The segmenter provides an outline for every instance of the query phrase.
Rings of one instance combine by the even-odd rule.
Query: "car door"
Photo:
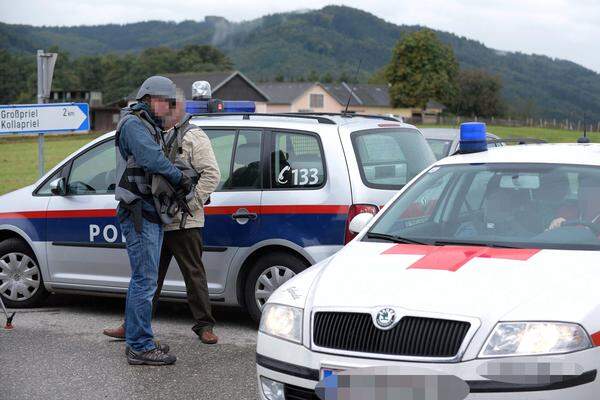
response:
[[[116,218],[116,202],[114,198],[115,176],[115,153],[114,138],[97,144],[79,154],[70,162],[66,176],[66,193],[62,195],[54,195],[50,198],[47,215],[47,230],[48,234],[47,249],[48,265],[53,282],[68,288],[92,289],[106,287],[126,289],[130,275],[129,264],[120,228]]]
[[[261,239],[284,239],[303,247],[317,260],[330,255],[331,250],[330,246],[341,246],[344,240],[346,219],[351,198],[343,156],[337,135],[324,136],[309,132],[281,130],[270,131],[270,146],[269,189],[264,192],[261,204],[263,216],[261,230]],[[335,172],[327,174],[328,167]]]
[[[203,230],[203,261],[206,271],[210,294],[218,294],[224,291],[229,267],[232,259],[240,248],[249,247],[255,243],[260,224],[260,209],[262,189],[261,156],[263,141],[263,134],[261,129],[213,128],[203,128],[210,139],[221,174],[221,180],[217,189],[211,196],[209,204],[205,206],[205,226]],[[170,268],[163,286],[165,290],[177,290],[181,280],[178,268]]]

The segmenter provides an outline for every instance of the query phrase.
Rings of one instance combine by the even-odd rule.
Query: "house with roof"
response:
[[[343,82],[338,84],[327,84],[323,87],[341,104],[345,106],[349,100],[349,110],[359,113],[372,114],[392,114],[401,116],[404,118],[408,118],[412,116],[412,112],[410,108],[395,108],[390,105],[389,88],[387,85],[364,84],[351,84]]]
[[[258,88],[269,97],[269,101],[267,107],[266,112],[271,113],[304,112],[333,112],[339,112],[339,103],[317,83],[309,82],[267,82],[257,84]]]
[[[266,112],[267,106],[269,99],[254,83],[239,71],[224,71],[220,72],[192,72],[168,74],[163,74],[173,81],[177,87],[183,91],[186,99],[192,99],[192,84],[197,81],[207,81],[211,86],[213,98],[223,100],[241,100],[254,101],[256,104],[256,112]],[[137,90],[129,94],[127,99],[130,103],[134,101]]]
[[[429,107],[425,110],[408,108],[395,108],[390,105],[389,89],[388,85],[337,83],[326,84],[315,82],[266,82],[256,84],[239,71],[220,71],[216,72],[192,72],[169,74],[163,74],[172,80],[184,93],[186,99],[192,99],[192,84],[197,81],[207,81],[211,84],[213,98],[223,100],[243,100],[254,101],[256,105],[256,112],[264,113],[311,112],[336,113],[343,112],[348,102],[348,112],[384,115],[393,115],[419,122],[433,123],[437,121],[437,117],[443,110],[443,106],[437,103],[430,102],[433,108]],[[129,103],[133,102],[137,91],[133,91],[127,98]]]
[[[313,112],[336,113],[342,112],[348,102],[348,111],[357,113],[387,115],[394,115],[425,122],[435,122],[438,115],[443,111],[444,107],[435,102],[437,108],[424,110],[409,108],[395,108],[390,105],[389,89],[388,85],[339,83],[327,84],[308,82],[268,82],[256,84],[258,88],[269,97],[269,101],[265,110],[270,113],[289,112]]]

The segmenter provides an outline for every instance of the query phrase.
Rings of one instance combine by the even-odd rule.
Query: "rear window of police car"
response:
[[[399,189],[420,172],[435,161],[435,157],[423,136],[417,130],[409,128],[386,128],[358,131],[351,134],[351,138],[359,167],[360,174],[364,184],[369,187],[383,189]]]

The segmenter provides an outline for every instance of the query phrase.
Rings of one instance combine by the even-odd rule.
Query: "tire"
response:
[[[244,292],[246,308],[251,317],[258,323],[260,321],[262,304],[267,300],[269,295],[282,284],[308,267],[307,263],[300,258],[291,254],[282,252],[277,252],[259,257],[251,268],[247,276],[244,286]],[[264,284],[271,282],[272,288]],[[257,291],[263,296],[256,297]],[[260,283],[258,279],[265,275]],[[275,276],[276,271],[280,274]]]
[[[15,238],[11,238],[0,242],[0,295],[5,305],[11,308],[21,308],[32,307],[40,305],[47,296],[48,293],[44,286],[41,271],[37,260],[33,252],[26,243],[19,239]]]

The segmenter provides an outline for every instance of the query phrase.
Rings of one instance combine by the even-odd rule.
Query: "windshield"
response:
[[[428,138],[427,141],[433,152],[435,156],[438,160],[445,157],[449,155],[450,149],[452,144],[452,140],[436,139],[432,139]]]
[[[507,164],[451,165],[431,168],[390,206],[383,216],[375,223],[364,240],[381,240],[385,236],[400,241],[434,244],[480,245],[523,248],[600,249],[600,167],[541,164],[520,164]]]
[[[408,128],[385,128],[360,131],[352,133],[351,137],[363,183],[368,187],[382,189],[396,190],[401,188],[416,175],[435,161],[435,157],[421,133],[414,129]]]

